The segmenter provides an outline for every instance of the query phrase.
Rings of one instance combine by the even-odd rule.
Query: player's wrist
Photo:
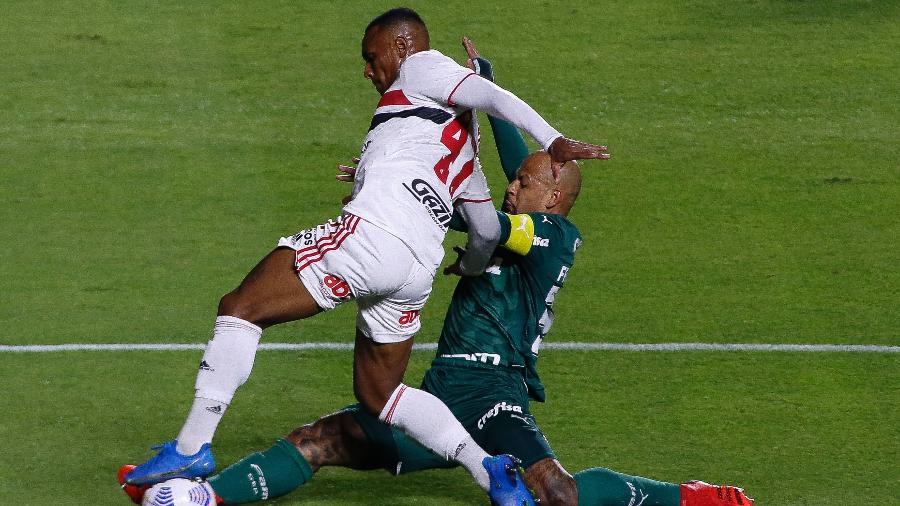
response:
[[[547,133],[544,139],[541,143],[543,149],[550,154],[553,144],[561,139],[565,139],[564,135],[557,131],[551,127],[552,131]]]
[[[494,78],[493,67],[490,61],[485,58],[479,56],[472,59],[475,68],[475,72],[480,76],[494,83]]]

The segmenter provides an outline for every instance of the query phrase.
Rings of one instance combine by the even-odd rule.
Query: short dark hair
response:
[[[427,28],[424,22],[417,12],[410,8],[402,7],[398,7],[387,11],[373,19],[366,28],[367,33],[372,27],[386,28],[398,25],[404,23],[410,23],[420,25],[427,33]]]

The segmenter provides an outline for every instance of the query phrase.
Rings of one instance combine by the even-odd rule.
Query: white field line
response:
[[[818,344],[803,345],[795,344],[751,344],[729,343],[658,343],[654,344],[559,342],[557,343],[543,343],[541,350],[570,350],[589,351],[606,350],[629,351],[661,351],[665,352],[688,351],[738,351],[761,352],[809,352],[896,353],[900,352],[900,346],[864,345],[840,345]],[[201,350],[205,348],[205,344],[130,344],[126,343],[108,344],[85,344],[73,343],[54,345],[0,345],[0,353],[30,353],[80,351],[128,351],[147,350],[154,351]],[[352,343],[319,342],[317,343],[264,343],[259,346],[260,350],[286,350],[290,351],[311,350],[352,350]],[[414,344],[414,350],[436,350],[436,343]]]

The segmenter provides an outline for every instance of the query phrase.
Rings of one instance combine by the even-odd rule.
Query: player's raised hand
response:
[[[494,79],[491,62],[480,55],[470,38],[464,36],[462,39],[462,44],[467,54],[466,66],[482,77],[487,79],[493,83]]]
[[[480,56],[472,41],[468,37],[464,36],[462,38],[462,44],[467,54],[468,60],[467,58],[466,66],[471,69],[477,71],[476,66],[475,68],[474,60]]]
[[[558,137],[551,145],[548,151],[551,157],[553,175],[556,180],[558,180],[561,167],[566,162],[572,160],[592,159],[607,160],[611,158],[607,146],[596,145],[575,140],[564,137]]]

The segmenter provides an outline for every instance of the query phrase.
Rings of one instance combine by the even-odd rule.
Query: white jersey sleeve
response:
[[[468,179],[468,183],[464,189],[456,194],[454,203],[467,202],[485,202],[491,200],[490,190],[485,176],[480,163],[480,159],[476,157],[474,161],[473,171]]]
[[[532,108],[526,103],[510,92],[485,79],[464,79],[454,90],[449,98],[450,102],[467,107],[477,109],[499,118],[510,122],[520,129],[527,131],[544,149],[548,150],[553,141],[562,135],[548,123]]]
[[[452,59],[432,50],[411,56],[403,63],[402,71],[397,84],[407,95],[430,99],[436,102],[444,104],[450,104],[449,98],[456,88],[466,79],[476,75],[472,70],[459,65]]]

